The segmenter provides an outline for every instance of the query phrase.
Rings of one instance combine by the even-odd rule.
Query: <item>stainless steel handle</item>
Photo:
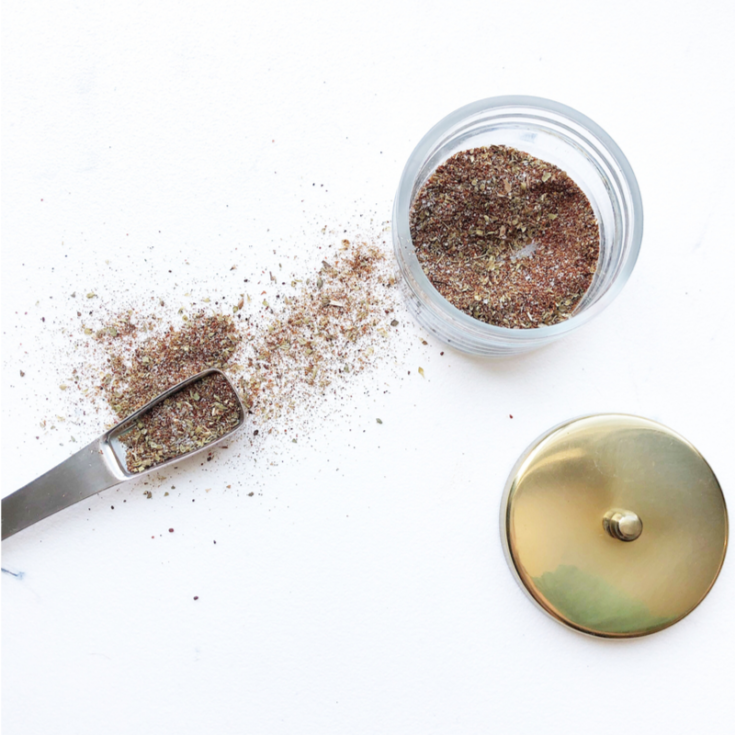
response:
[[[51,515],[98,492],[121,483],[126,477],[111,467],[104,453],[103,435],[46,473],[2,500],[2,540]]]
[[[2,540],[59,511],[94,494],[130,479],[137,478],[211,449],[228,438],[243,425],[246,415],[246,410],[232,383],[221,370],[210,368],[190,377],[168,389],[136,411],[84,448],[42,476],[2,500]],[[121,438],[146,412],[183,388],[210,375],[223,376],[236,400],[239,419],[235,426],[216,440],[191,451],[184,455],[178,455],[135,473],[128,471],[126,463],[126,450]]]

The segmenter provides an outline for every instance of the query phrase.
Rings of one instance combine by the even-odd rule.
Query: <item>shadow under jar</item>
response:
[[[562,104],[536,97],[508,96],[485,99],[463,107],[443,119],[428,132],[413,151],[403,171],[394,204],[392,229],[395,254],[401,274],[400,285],[409,309],[418,322],[436,337],[455,349],[472,354],[498,356],[527,352],[550,343],[589,321],[613,300],[628,279],[637,259],[643,232],[643,214],[640,194],[635,176],[626,158],[611,138],[589,118]],[[556,324],[515,329],[487,323],[471,316],[452,305],[432,284],[419,262],[411,235],[410,221],[412,205],[427,181],[442,164],[460,152],[490,146],[504,146],[523,152],[559,168],[571,178],[587,198],[598,223],[600,232],[599,257],[590,285],[568,318]]]

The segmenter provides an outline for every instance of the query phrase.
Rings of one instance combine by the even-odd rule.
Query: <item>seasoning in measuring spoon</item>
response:
[[[222,374],[210,374],[186,386],[155,406],[138,418],[134,426],[128,431],[121,435],[120,440],[126,448],[126,464],[129,472],[141,472],[164,462],[201,448],[217,440],[237,426],[241,418],[238,397]]]
[[[561,168],[508,146],[489,146],[459,152],[438,167],[422,187],[412,205],[410,216],[411,236],[419,262],[430,281],[443,297],[466,314],[486,323],[509,328],[530,328],[556,324],[568,318],[592,283],[600,252],[600,229],[591,204],[577,184]]]

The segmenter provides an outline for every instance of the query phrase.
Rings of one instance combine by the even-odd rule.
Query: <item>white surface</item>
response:
[[[735,70],[732,3],[647,2],[403,3],[65,3],[18,1],[3,3],[3,495],[70,455],[69,429],[40,431],[37,423],[66,409],[59,386],[71,361],[59,330],[70,320],[72,290],[137,301],[194,288],[233,298],[246,273],[257,273],[276,260],[315,252],[324,224],[337,231],[363,219],[387,220],[401,168],[417,140],[442,116],[471,100],[502,94],[537,94],[574,106],[604,127],[625,151],[641,184],[646,220],[641,258],[628,286],[601,318],[560,344],[523,358],[489,363],[452,353],[405,324],[397,361],[357,383],[340,414],[312,422],[310,435],[297,445],[274,437],[257,453],[243,442],[207,465],[178,471],[147,500],[140,485],[106,492],[4,542],[3,565],[25,577],[3,576],[3,735],[63,733],[614,733],[621,703],[627,732],[732,732],[735,584],[731,559],[706,602],[685,621],[648,639],[608,643],[573,634],[538,612],[515,585],[501,551],[497,513],[503,484],[516,456],[542,431],[567,417],[599,411],[631,412],[662,421],[690,439],[710,461],[732,505],[733,461],[733,147]]]

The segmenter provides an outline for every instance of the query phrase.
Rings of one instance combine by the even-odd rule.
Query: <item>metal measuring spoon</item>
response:
[[[162,393],[66,460],[43,475],[2,500],[2,540],[63,509],[92,495],[131,479],[140,477],[211,448],[229,437],[241,427],[245,421],[246,411],[236,390],[225,374],[218,369],[207,369],[185,380]],[[125,447],[119,438],[136,425],[136,421],[155,406],[187,386],[207,376],[216,374],[223,376],[236,399],[239,416],[238,423],[221,437],[196,449],[156,464],[140,472],[130,472],[127,467]]]

